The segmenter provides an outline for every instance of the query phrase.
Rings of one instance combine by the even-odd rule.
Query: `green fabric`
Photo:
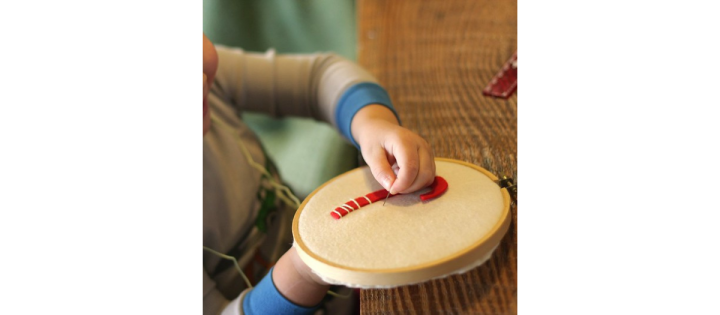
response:
[[[356,60],[355,0],[203,0],[203,32],[213,43],[234,47],[240,47],[248,51],[264,51],[272,47],[279,53],[311,53],[321,51],[331,51],[351,60]],[[243,119],[258,135],[269,155],[275,162],[283,179],[301,200],[329,179],[357,166],[358,152],[329,125],[302,118],[273,119],[264,114],[244,113]]]
[[[206,36],[215,43],[229,46],[240,47],[250,51],[264,51],[269,48],[274,48],[280,53],[309,53],[321,51],[332,51],[351,60],[356,60],[355,0],[203,0],[203,29]]]

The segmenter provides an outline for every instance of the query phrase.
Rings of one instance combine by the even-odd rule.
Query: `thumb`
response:
[[[374,177],[385,189],[389,191],[395,181],[396,177],[388,160],[385,150],[382,148],[378,148],[368,155],[365,160],[368,165],[369,166]]]

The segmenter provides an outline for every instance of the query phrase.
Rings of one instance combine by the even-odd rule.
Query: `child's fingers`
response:
[[[407,191],[413,183],[418,175],[420,164],[417,146],[399,145],[393,152],[399,167],[399,171],[396,179],[390,190],[391,193],[394,194]]]
[[[430,185],[434,181],[435,175],[435,167],[434,158],[431,151],[427,150],[421,146],[418,150],[419,168],[418,173],[414,180],[406,190],[399,191],[403,193],[408,193],[417,191],[421,189]]]
[[[385,151],[382,147],[378,147],[368,150],[370,151],[365,158],[366,162],[370,168],[372,173],[374,177],[385,189],[389,190],[395,181],[395,175],[389,162]]]

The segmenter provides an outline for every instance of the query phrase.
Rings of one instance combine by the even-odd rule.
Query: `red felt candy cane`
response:
[[[448,188],[448,184],[446,180],[442,177],[436,176],[434,182],[430,185],[431,190],[430,192],[420,195],[420,200],[425,201],[436,198],[443,194]]]
[[[383,199],[398,195],[396,194],[392,194],[388,197],[388,190],[382,189],[354,199],[353,199],[334,209],[330,214],[334,219],[339,219],[351,212],[362,207]],[[434,182],[430,185],[431,190],[430,192],[420,195],[420,200],[425,201],[438,197],[441,195],[448,189],[448,182],[441,177],[436,176]]]

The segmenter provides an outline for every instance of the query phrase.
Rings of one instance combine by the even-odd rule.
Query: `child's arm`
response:
[[[271,270],[271,273],[265,276],[256,287],[242,295],[236,300],[242,304],[235,305],[231,304],[227,314],[236,314],[241,308],[245,314],[312,314],[317,306],[323,299],[329,288],[328,284],[323,281],[304,264],[293,247],[285,253]]]
[[[211,98],[220,97],[240,110],[261,111],[277,116],[300,116],[311,117],[331,123],[347,138],[359,147],[374,176],[383,187],[394,193],[408,193],[416,191],[431,184],[436,174],[432,151],[421,137],[400,126],[391,108],[390,98],[374,77],[361,67],[354,63],[332,54],[286,55],[247,53],[241,50],[217,46],[219,64]]]
[[[216,46],[218,58],[218,66],[210,96],[210,101],[221,101],[234,107],[238,112],[249,111],[266,113],[276,117],[292,116],[312,118],[326,122],[338,128],[336,110],[346,92],[354,87],[363,91],[364,86],[356,87],[363,84],[376,83],[377,79],[355,63],[332,53],[294,54],[277,54],[272,51],[264,53],[246,52],[241,49]]]
[[[274,268],[272,278],[280,293],[287,298],[297,304],[303,306],[315,306],[323,299],[329,289],[329,285],[320,279],[316,274],[312,273],[310,269],[299,257],[294,247],[293,247],[280,258]]]

